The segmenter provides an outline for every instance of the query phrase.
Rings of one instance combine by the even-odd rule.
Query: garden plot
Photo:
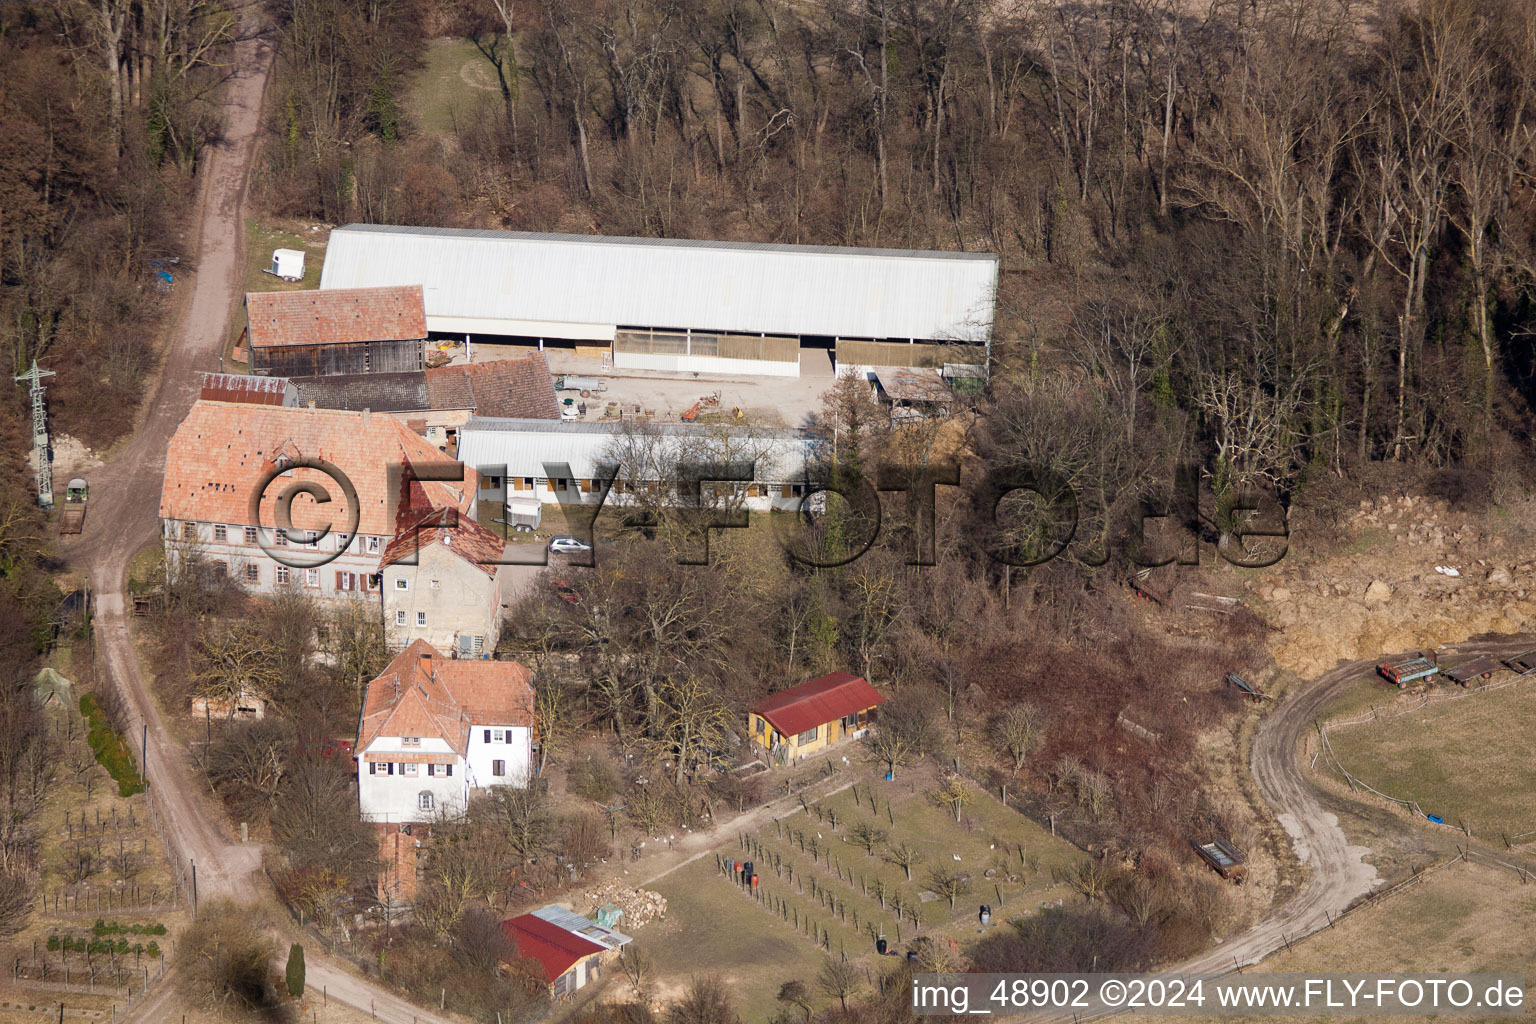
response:
[[[36,986],[38,998],[56,1001],[56,993],[115,995],[120,1000],[157,976],[187,915],[184,902],[156,831],[128,744],[109,729],[90,693],[82,703],[52,704],[45,712],[53,731],[57,756],[32,779],[42,802],[35,819],[38,881],[29,917],[0,950],[12,966],[10,987],[24,993]],[[13,996],[10,1004],[32,1005],[33,995]]]
[[[660,975],[719,971],[754,1006],[786,979],[809,976],[825,958],[860,960],[879,971],[875,945],[883,937],[892,953],[902,953],[919,935],[939,938],[945,946],[976,934],[979,906],[990,906],[992,928],[1061,900],[1079,898],[1061,878],[1084,854],[970,784],[948,788],[949,802],[940,799],[940,783],[905,779],[864,781],[807,804],[653,885],[669,898],[669,919],[698,941],[682,944],[669,936],[650,949]],[[773,946],[776,960],[772,970],[741,973],[742,943]],[[755,888],[735,868],[749,860],[759,880]],[[803,951],[785,959],[786,945]]]

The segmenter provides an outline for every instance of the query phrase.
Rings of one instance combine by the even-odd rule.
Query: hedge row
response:
[[[102,919],[97,919],[92,929],[95,936],[116,935],[166,935],[166,925],[159,923],[122,925],[115,921],[109,924]]]
[[[80,697],[80,712],[89,724],[88,742],[96,758],[118,784],[120,796],[127,798],[144,791],[145,787],[139,775],[133,758],[121,736],[112,730],[93,694],[87,693]]]
[[[51,952],[57,951],[109,955],[115,953],[124,957],[132,952],[155,958],[160,956],[160,948],[157,942],[152,941],[147,944],[139,943],[129,943],[126,938],[120,938],[115,941],[108,938],[89,938],[52,934],[47,938],[46,949]]]

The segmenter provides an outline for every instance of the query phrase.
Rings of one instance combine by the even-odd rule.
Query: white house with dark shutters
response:
[[[528,670],[516,662],[449,658],[426,642],[419,639],[406,647],[366,689],[356,748],[360,810],[363,820],[386,823],[420,821],[463,812],[473,791],[499,785],[526,786],[531,779],[535,721]]]

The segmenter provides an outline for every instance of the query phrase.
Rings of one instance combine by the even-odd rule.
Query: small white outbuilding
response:
[[[276,249],[273,253],[272,265],[269,272],[283,280],[293,282],[303,281],[305,267],[305,255],[303,251],[288,249]]]

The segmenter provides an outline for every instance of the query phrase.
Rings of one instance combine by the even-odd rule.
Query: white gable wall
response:
[[[370,773],[369,764],[373,763],[382,770],[383,765],[360,756],[358,760],[359,801],[362,820],[387,823],[429,820],[441,813],[456,814],[465,807],[469,786],[463,758],[456,757],[452,776],[428,776],[426,764],[415,765],[416,775],[403,774],[401,762],[393,762],[393,774]],[[418,796],[425,791],[432,792],[434,800],[434,810],[421,810]],[[368,752],[377,752],[379,739],[368,747]]]
[[[471,730],[468,752],[470,786],[477,788],[487,788],[494,785],[527,786],[532,774],[531,729],[523,726],[489,726],[475,725]],[[493,774],[496,760],[502,761],[504,774],[500,776]],[[494,740],[497,729],[506,737],[501,743]],[[488,730],[493,737],[488,743],[485,737]]]

